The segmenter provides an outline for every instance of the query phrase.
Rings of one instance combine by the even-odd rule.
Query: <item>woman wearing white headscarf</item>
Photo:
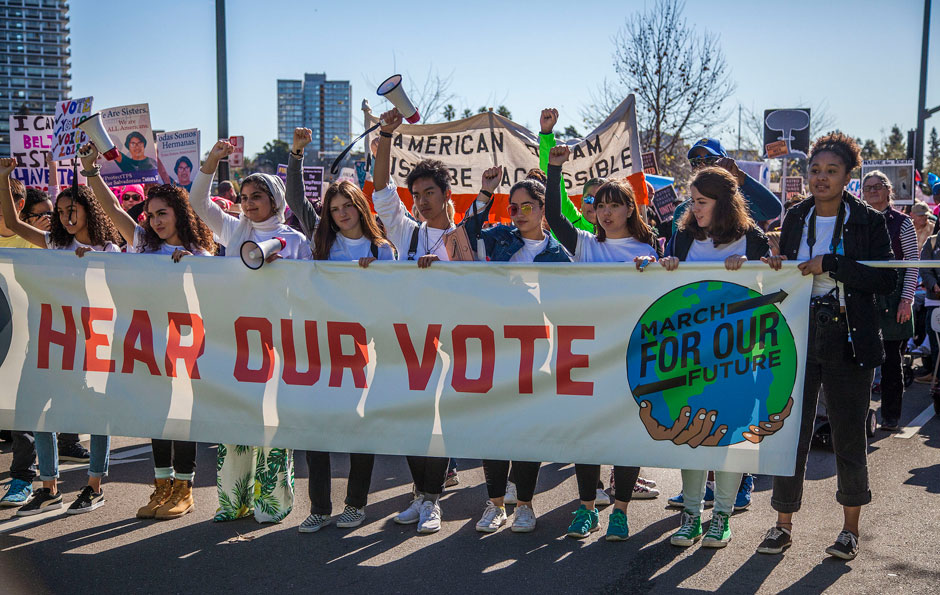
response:
[[[267,174],[253,174],[242,181],[240,199],[242,214],[237,217],[228,214],[210,199],[210,189],[219,161],[235,150],[227,141],[217,141],[193,182],[190,200],[193,209],[216,235],[230,257],[238,257],[242,243],[248,240],[260,242],[280,236],[286,243],[278,255],[283,259],[311,259],[311,251],[306,238],[285,223],[285,186],[280,178]],[[224,521],[253,515],[258,522],[279,522],[292,510],[294,479],[292,450],[220,444],[218,448],[217,481],[219,504],[214,521]]]

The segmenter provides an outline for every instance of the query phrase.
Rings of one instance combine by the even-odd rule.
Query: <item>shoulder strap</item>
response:
[[[415,228],[414,228],[410,244],[407,260],[415,261],[415,256],[417,252],[418,243],[420,226]]]
[[[936,235],[932,235],[929,239],[931,242],[931,252],[933,252],[936,250],[937,242],[937,237]]]
[[[372,243],[370,247],[372,257],[378,259],[379,253],[378,246],[374,243]]]

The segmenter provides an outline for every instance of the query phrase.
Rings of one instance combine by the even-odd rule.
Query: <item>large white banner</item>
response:
[[[792,266],[776,273],[757,263],[729,273],[721,265],[685,264],[671,273],[656,267],[641,273],[621,264],[547,264],[437,263],[428,271],[408,263],[377,262],[363,270],[354,263],[280,261],[251,272],[236,258],[187,257],[178,265],[163,256],[90,253],[80,260],[68,252],[11,249],[0,252],[0,428],[51,430],[286,447],[320,450],[733,470],[777,474],[792,474],[799,426],[810,278]],[[757,443],[750,426],[759,424],[773,433]]]

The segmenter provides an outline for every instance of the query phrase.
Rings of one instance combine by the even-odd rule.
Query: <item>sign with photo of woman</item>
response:
[[[101,174],[105,182],[112,186],[139,183],[154,183],[160,181],[157,162],[156,145],[151,125],[148,104],[137,104],[106,109],[101,112],[102,121],[112,141],[119,151],[117,159],[113,161],[101,161]]]

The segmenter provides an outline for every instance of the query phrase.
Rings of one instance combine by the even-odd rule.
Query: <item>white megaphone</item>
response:
[[[389,100],[398,110],[406,121],[411,124],[417,123],[420,119],[420,115],[406,94],[402,86],[402,75],[396,74],[385,80],[377,89],[377,94]]]
[[[104,126],[100,116],[100,111],[84,119],[76,126],[82,130],[95,146],[98,150],[107,160],[112,161],[118,157],[118,150],[112,141]]]
[[[276,237],[259,243],[249,240],[243,243],[240,250],[240,255],[243,262],[248,268],[255,270],[260,269],[270,256],[279,252],[286,247],[286,241],[280,237]]]

